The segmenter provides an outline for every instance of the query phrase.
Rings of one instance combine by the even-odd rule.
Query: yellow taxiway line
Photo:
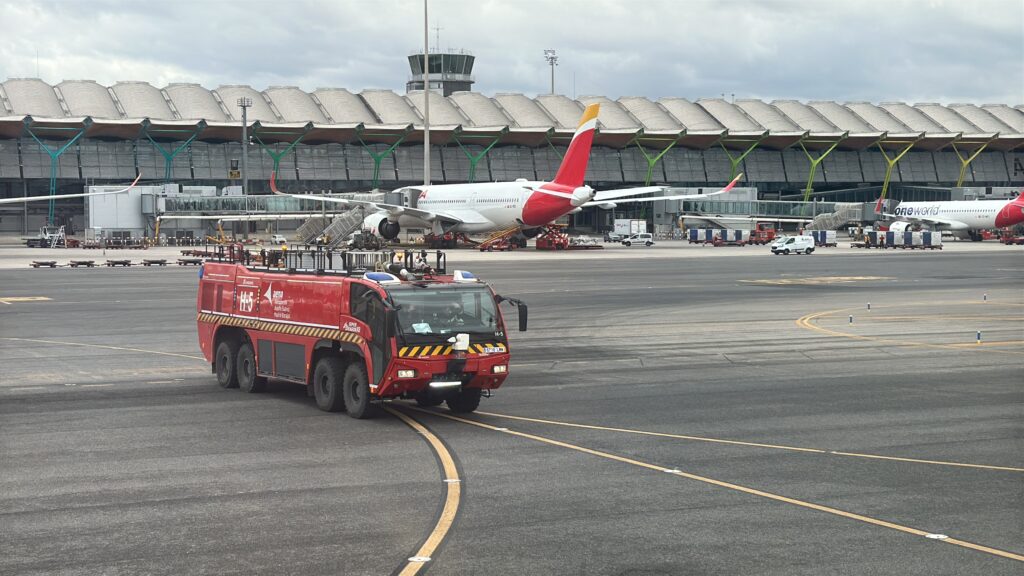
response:
[[[840,456],[854,457],[926,464],[1016,472],[1024,472],[1024,468],[921,459],[829,450],[824,449],[760,443],[649,431],[625,428],[608,427],[510,415],[480,411],[474,413],[485,416],[566,427],[676,439],[762,448]]]
[[[408,415],[385,405],[384,410],[398,418],[425,438],[442,464],[443,480],[446,487],[444,506],[434,528],[413,557],[409,558],[402,570],[397,573],[402,576],[411,576],[416,574],[430,562],[434,553],[444,540],[454,521],[458,510],[461,496],[461,482],[455,462],[447,448],[440,439],[419,422]]]
[[[943,534],[934,534],[923,530],[826,506],[744,486],[657,465],[541,436],[497,427],[473,420],[410,406],[405,408],[462,423],[508,434],[626,464],[677,476],[751,495],[822,512],[914,535],[919,536],[1008,559],[1024,562],[1024,555],[1018,554],[947,536]]]
[[[1024,351],[1016,350],[1001,350],[992,347],[996,345],[1013,345],[1018,341],[1001,341],[991,342],[986,346],[979,346],[973,341],[969,343],[959,343],[939,344],[848,333],[823,327],[816,324],[817,319],[838,315],[842,315],[854,312],[862,312],[858,317],[871,319],[870,312],[864,312],[862,307],[830,310],[808,314],[794,321],[798,327],[832,336],[875,343],[905,347],[915,347],[950,350],[974,349],[1003,354],[1019,355],[1024,354]],[[968,304],[963,301],[958,304]],[[936,315],[937,320],[942,318]],[[1004,303],[994,305],[1006,305]]]

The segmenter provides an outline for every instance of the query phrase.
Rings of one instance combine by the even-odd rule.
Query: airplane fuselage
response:
[[[529,181],[522,180],[514,182],[501,182],[410,187],[398,190],[411,202],[411,207],[421,210],[455,215],[466,220],[444,230],[467,233],[480,233],[503,229],[518,225],[527,227],[540,225],[532,222],[528,215],[524,219],[524,213],[536,189],[544,185],[551,188],[551,184],[540,181]],[[398,221],[403,227],[422,228],[431,228],[433,223],[403,214]],[[561,204],[556,211],[557,217],[572,210],[568,203],[556,198],[552,198]],[[537,198],[541,202],[547,198]]]
[[[931,228],[956,232],[1008,227],[1024,222],[1024,208],[1015,200],[977,200],[971,201],[924,202],[902,202],[893,210],[893,215],[901,219],[927,221]]]

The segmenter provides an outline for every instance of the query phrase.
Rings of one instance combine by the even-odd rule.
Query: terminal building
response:
[[[423,182],[423,102],[429,97],[432,183],[552,178],[585,104],[600,103],[599,127],[586,178],[595,189],[651,184],[685,188],[718,188],[738,173],[762,201],[870,202],[884,190],[893,199],[924,200],[990,196],[1024,184],[1024,105],[843,102],[706,98],[702,99],[586,96],[499,94],[491,96],[471,91],[473,56],[455,51],[437,60],[438,79],[431,74],[431,91],[423,91],[422,54],[409,57],[412,71],[406,94],[376,89],[322,88],[309,92],[285,85],[259,89],[235,84],[209,89],[196,84],[171,84],[160,88],[144,82],[120,82],[108,87],[89,80],[66,80],[54,86],[33,78],[13,78],[0,82],[0,197],[82,192],[83,186],[125,183],[141,171],[147,184],[173,183],[188,189],[218,190],[238,185],[242,135],[240,99],[248,98],[248,175],[251,195],[267,194],[270,172],[276,170],[282,189],[345,192],[390,189]],[[87,226],[83,201],[5,206],[0,214],[0,233],[19,234],[35,230],[50,217],[78,229]],[[219,191],[184,203],[169,203],[167,210],[188,214],[250,209],[236,197],[222,198]],[[575,225],[584,229],[607,229],[612,215],[590,209],[575,216]],[[670,223],[687,206],[669,204],[638,209],[644,217]]]

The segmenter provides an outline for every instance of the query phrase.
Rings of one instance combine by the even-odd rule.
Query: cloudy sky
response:
[[[1024,0],[430,0],[430,27],[438,26],[441,47],[467,49],[477,56],[475,89],[486,94],[520,92],[532,95],[549,90],[550,75],[542,50],[557,49],[556,91],[565,95],[648,96],[775,98],[927,102],[1024,103]],[[93,79],[107,86],[119,80],[144,80],[161,87],[172,82],[195,82],[211,88],[226,84],[249,84],[259,89],[274,85],[295,85],[308,90],[327,86],[351,89],[385,88],[403,92],[408,73],[407,55],[423,45],[423,0],[168,0],[0,0],[0,18],[4,31],[0,47],[0,79],[37,76],[54,84],[66,79]]]

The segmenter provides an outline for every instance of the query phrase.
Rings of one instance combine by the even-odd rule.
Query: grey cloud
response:
[[[477,90],[489,94],[505,91],[540,93],[548,91],[549,71],[541,53],[544,48],[557,48],[556,91],[575,95],[716,97],[724,92],[739,97],[854,100],[1024,102],[1024,5],[1018,0],[941,1],[937,0],[804,0],[646,1],[432,0],[430,21],[441,26],[441,46],[470,49],[477,57]],[[296,85],[308,90],[323,86],[404,90],[409,52],[422,47],[422,3],[418,0],[374,1],[217,1],[139,2],[120,0],[44,1],[0,1],[0,19],[8,30],[0,47],[0,78],[35,75],[35,50],[39,51],[40,75],[52,84],[70,78],[90,78],[106,84],[129,79],[162,84],[181,81],[198,82],[210,88],[223,84]]]

